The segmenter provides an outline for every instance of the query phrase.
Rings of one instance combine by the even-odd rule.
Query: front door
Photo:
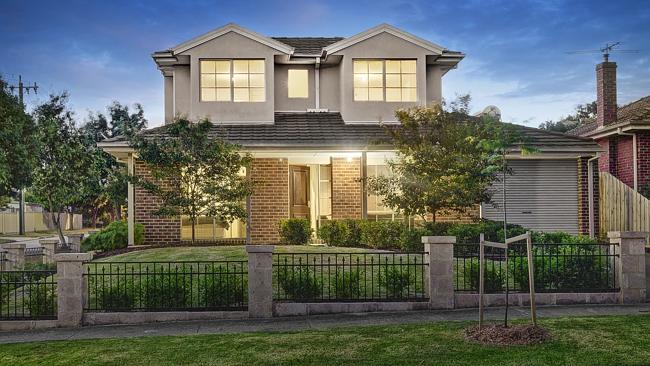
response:
[[[309,167],[305,166],[290,166],[290,214],[291,218],[299,218],[310,219],[310,191],[309,189],[310,175]]]

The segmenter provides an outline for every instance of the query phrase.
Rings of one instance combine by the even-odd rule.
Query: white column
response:
[[[134,189],[133,185],[130,181],[128,184],[128,193],[127,197],[128,203],[128,214],[127,218],[128,230],[128,245],[130,246],[135,245],[134,238],[134,225],[135,223],[134,218],[135,214],[134,207]],[[128,157],[127,170],[128,168],[128,175],[131,176],[134,174],[134,161],[133,154],[129,154]]]

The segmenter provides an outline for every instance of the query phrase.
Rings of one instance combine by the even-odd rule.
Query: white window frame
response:
[[[206,103],[263,103],[267,101],[266,94],[266,60],[258,58],[244,58],[230,59],[208,58],[199,59],[199,101]],[[203,98],[203,89],[202,78],[203,74],[202,65],[204,61],[229,61],[229,100],[205,100]],[[250,85],[250,69],[246,74],[242,73],[235,73],[234,66],[235,61],[263,61],[263,73],[251,73],[254,75],[262,75],[263,86],[259,87],[258,86],[252,87]],[[244,87],[235,87],[235,74],[248,75],[248,86]],[[235,89],[248,89],[249,100],[235,100]],[[250,95],[251,89],[262,90],[263,100],[250,101]],[[216,99],[216,93],[220,87],[214,86],[216,87],[205,87],[215,89],[215,99]],[[225,86],[220,88],[225,90]],[[214,75],[218,75],[216,71]]]
[[[418,93],[419,87],[417,79],[417,64],[418,60],[413,58],[395,59],[397,58],[383,59],[354,58],[356,59],[352,59],[352,94],[354,102],[376,102],[399,103],[413,103],[418,101]],[[373,61],[382,63],[382,83],[381,87],[369,87],[369,80],[367,80],[368,86],[356,86],[355,79],[356,79],[355,75],[362,75],[365,73],[355,73],[354,69],[355,63],[358,61],[372,62]],[[401,63],[403,61],[415,61],[415,73],[402,73],[400,69],[400,73],[388,73],[386,67],[387,61],[397,61]],[[369,99],[356,99],[356,89],[362,89],[364,88],[369,89],[373,88],[377,89],[381,88],[382,92],[382,100],[377,99],[371,100],[369,90],[367,93]],[[392,87],[387,87],[386,82],[386,74],[396,75],[400,75],[400,88]],[[402,75],[415,75],[415,87],[403,87]],[[402,99],[387,101],[387,89],[399,89]],[[403,89],[415,89],[415,100],[403,100],[404,92],[403,94]],[[371,73],[367,72],[368,78]]]

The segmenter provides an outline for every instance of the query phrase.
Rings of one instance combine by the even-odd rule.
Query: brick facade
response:
[[[144,225],[144,238],[145,244],[158,245],[172,245],[180,243],[181,224],[180,218],[166,218],[151,214],[160,207],[161,200],[140,187],[135,186],[134,193],[135,222]],[[151,172],[143,162],[135,160],[135,175],[141,177],[152,180]]]
[[[637,165],[638,183],[639,187],[643,187],[647,184],[650,184],[650,132],[644,132],[642,133],[637,133]]]
[[[630,187],[634,187],[634,170],[633,147],[633,138],[630,136],[621,136],[616,139],[617,141],[616,156],[614,157],[616,160],[616,170],[614,174],[617,178]]]
[[[278,243],[280,239],[278,231],[278,225],[281,220],[289,217],[289,165],[287,159],[271,158],[257,158],[252,161],[250,177],[254,183],[254,193],[250,199],[251,214],[249,223],[251,236],[251,243],[256,244],[271,244]]]
[[[599,160],[599,171],[608,172],[630,187],[634,187],[634,164],[633,137],[625,135],[621,136],[617,135],[611,135],[597,141],[603,150]],[[637,151],[637,178],[638,188],[641,189],[646,183],[650,183],[650,132],[635,132],[637,141],[636,145]]]
[[[580,157],[578,161],[578,229],[580,234],[587,235],[589,234],[589,201],[588,178],[588,161],[591,157]],[[594,226],[594,233],[599,234],[599,180],[598,169],[593,169],[593,182]]]
[[[332,174],[332,219],[349,219],[347,218],[357,219],[362,217],[362,187],[360,179],[361,177],[361,162],[360,158],[354,158],[350,160],[347,158],[331,158]]]

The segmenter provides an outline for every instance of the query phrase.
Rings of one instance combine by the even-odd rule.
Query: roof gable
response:
[[[232,23],[226,25],[194,38],[169,49],[175,54],[181,53],[219,37],[230,32],[233,32],[263,44],[286,54],[292,54],[294,50],[290,45],[284,43],[249,30]]]
[[[348,38],[343,39],[324,48],[328,55],[329,54],[337,52],[382,33],[387,33],[419,46],[436,54],[441,54],[446,50],[445,48],[409,33],[392,26],[384,23],[370,29]]]

